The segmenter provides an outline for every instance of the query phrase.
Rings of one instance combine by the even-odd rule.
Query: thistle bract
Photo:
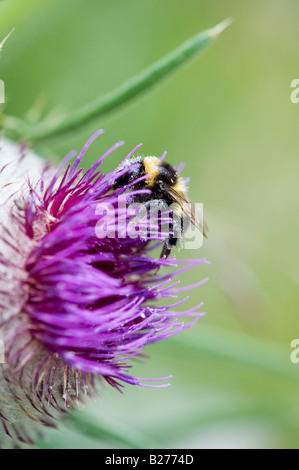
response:
[[[1,224],[0,257],[0,323],[5,352],[4,363],[0,365],[0,423],[6,434],[17,440],[31,443],[32,425],[55,425],[55,420],[60,414],[73,407],[85,396],[93,394],[100,379],[120,390],[124,383],[147,386],[153,386],[151,379],[136,378],[130,371],[130,359],[140,354],[147,344],[165,339],[192,325],[203,313],[197,313],[198,307],[182,313],[175,312],[174,307],[183,301],[162,308],[157,302],[161,297],[173,298],[178,291],[173,276],[207,260],[187,261],[184,268],[176,269],[179,263],[174,256],[167,260],[153,257],[152,250],[164,241],[143,237],[127,237],[127,228],[133,214],[127,210],[127,195],[123,189],[112,190],[111,186],[117,176],[115,171],[105,176],[100,169],[101,161],[123,143],[114,144],[86,173],[79,167],[87,147],[102,131],[97,131],[75,159],[73,154],[68,155],[56,170],[23,147],[2,140],[0,155]],[[117,229],[113,236],[99,237],[97,232],[107,205],[114,208],[113,224]],[[187,325],[177,319],[178,315],[194,317]],[[160,267],[170,267],[170,274],[160,273]]]

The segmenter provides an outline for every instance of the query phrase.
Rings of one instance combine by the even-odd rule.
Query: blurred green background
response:
[[[229,16],[235,21],[204,54],[170,80],[104,121],[95,122],[74,135],[48,140],[38,151],[50,150],[49,154],[58,161],[72,148],[79,150],[92,132],[101,127],[106,131],[92,146],[85,161],[87,167],[115,142],[124,139],[127,144],[105,161],[105,170],[112,170],[135,145],[143,141],[142,154],[160,155],[167,149],[167,160],[174,165],[185,161],[184,175],[191,176],[189,194],[193,201],[204,203],[204,214],[209,227],[208,237],[201,250],[179,251],[178,258],[205,257],[211,261],[211,266],[201,266],[180,277],[184,286],[209,275],[209,283],[193,291],[186,306],[193,306],[203,300],[207,314],[191,329],[171,339],[145,349],[151,358],[143,365],[134,365],[134,375],[141,377],[163,377],[173,373],[170,388],[154,390],[126,385],[124,395],[105,387],[97,400],[76,414],[57,431],[46,431],[46,438],[37,442],[40,447],[57,448],[134,446],[156,448],[255,447],[299,447],[299,366],[290,362],[291,339],[299,337],[298,292],[299,275],[298,244],[299,106],[290,102],[291,80],[298,78],[299,4],[297,0],[253,0],[249,2],[214,0],[150,0],[88,0],[5,0],[0,2],[0,38],[4,37],[14,26],[16,30],[3,49],[0,65],[0,77],[6,84],[6,113],[22,117],[28,114],[33,120],[37,107],[44,109],[42,116],[74,110],[118,86],[198,32],[213,26]]]

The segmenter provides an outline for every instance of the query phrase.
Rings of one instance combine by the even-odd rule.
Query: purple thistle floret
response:
[[[53,425],[53,419],[68,408],[75,406],[82,397],[94,393],[97,378],[101,378],[117,389],[123,387],[122,382],[137,385],[152,386],[152,379],[139,379],[131,374],[128,360],[140,355],[147,344],[165,339],[189,327],[204,314],[196,312],[201,305],[182,313],[173,310],[186,299],[162,307],[157,305],[158,298],[174,298],[178,292],[186,290],[176,288],[178,282],[172,281],[174,276],[201,263],[207,263],[206,259],[185,261],[186,267],[175,269],[181,263],[173,256],[168,260],[151,257],[151,251],[164,240],[122,237],[130,220],[130,214],[119,209],[119,201],[125,206],[127,195],[123,189],[111,190],[111,184],[120,174],[115,171],[105,176],[100,169],[101,161],[123,143],[118,143],[110,149],[85,173],[79,167],[86,150],[101,131],[97,131],[71,165],[73,154],[68,155],[55,172],[46,164],[41,177],[37,182],[27,181],[27,190],[10,196],[14,201],[10,210],[10,223],[3,229],[2,242],[8,246],[10,255],[0,253],[2,283],[0,293],[0,325],[4,331],[5,364],[0,364],[3,402],[0,398],[0,421],[7,434],[22,441],[31,442],[27,425],[18,424],[18,409],[31,420],[47,425]],[[95,228],[99,220],[99,208],[107,203],[115,207],[117,235],[111,238],[97,238]],[[160,267],[171,267],[170,274],[160,274]],[[3,289],[5,278],[5,270],[9,272],[7,290]],[[187,325],[177,317],[194,317]],[[206,279],[191,286],[196,287],[203,283]]]

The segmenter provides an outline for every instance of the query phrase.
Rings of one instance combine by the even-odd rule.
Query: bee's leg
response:
[[[176,247],[178,243],[181,243],[184,231],[189,221],[189,219],[177,214],[171,214],[171,222],[169,225],[169,237],[166,239],[161,252],[161,259],[164,255],[167,259],[172,250],[172,249]]]
[[[138,202],[143,204],[143,208],[140,208],[139,213],[135,216],[137,221],[143,218],[147,215],[153,218],[153,227],[154,231],[163,232],[164,230],[168,230],[167,237],[163,236],[164,242],[160,258],[164,257],[168,258],[172,250],[182,238],[183,219],[180,215],[171,213],[169,215],[169,207],[166,202],[160,199],[142,200],[142,196]],[[169,226],[166,229],[166,223],[162,224],[163,213],[167,213],[167,218],[170,218]],[[147,238],[151,239],[151,224],[148,228]]]
[[[169,256],[172,250],[176,245],[177,244],[177,240],[178,239],[169,237],[164,243],[163,246],[160,257],[161,258],[165,256],[165,258],[166,260]]]
[[[169,235],[167,239],[165,240],[160,257],[161,259],[164,255],[166,259],[168,258],[173,248],[177,245],[178,239],[176,235],[176,231],[175,229],[176,223],[176,219],[173,214],[170,215],[171,221],[169,225]]]

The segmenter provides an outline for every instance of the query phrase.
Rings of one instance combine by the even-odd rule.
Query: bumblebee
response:
[[[154,156],[137,156],[126,161],[117,169],[116,178],[113,184],[113,189],[123,188],[132,190],[149,189],[151,193],[138,194],[134,194],[131,200],[134,202],[143,203],[147,209],[156,205],[161,209],[161,202],[167,207],[171,206],[171,211],[169,215],[170,220],[168,237],[165,240],[161,254],[161,256],[166,258],[170,255],[171,251],[182,237],[183,233],[192,222],[206,237],[206,230],[203,224],[196,217],[190,201],[187,196],[187,189],[184,180],[179,174],[176,169],[169,164]],[[122,173],[117,177],[118,172]],[[122,171],[127,168],[126,172]]]

